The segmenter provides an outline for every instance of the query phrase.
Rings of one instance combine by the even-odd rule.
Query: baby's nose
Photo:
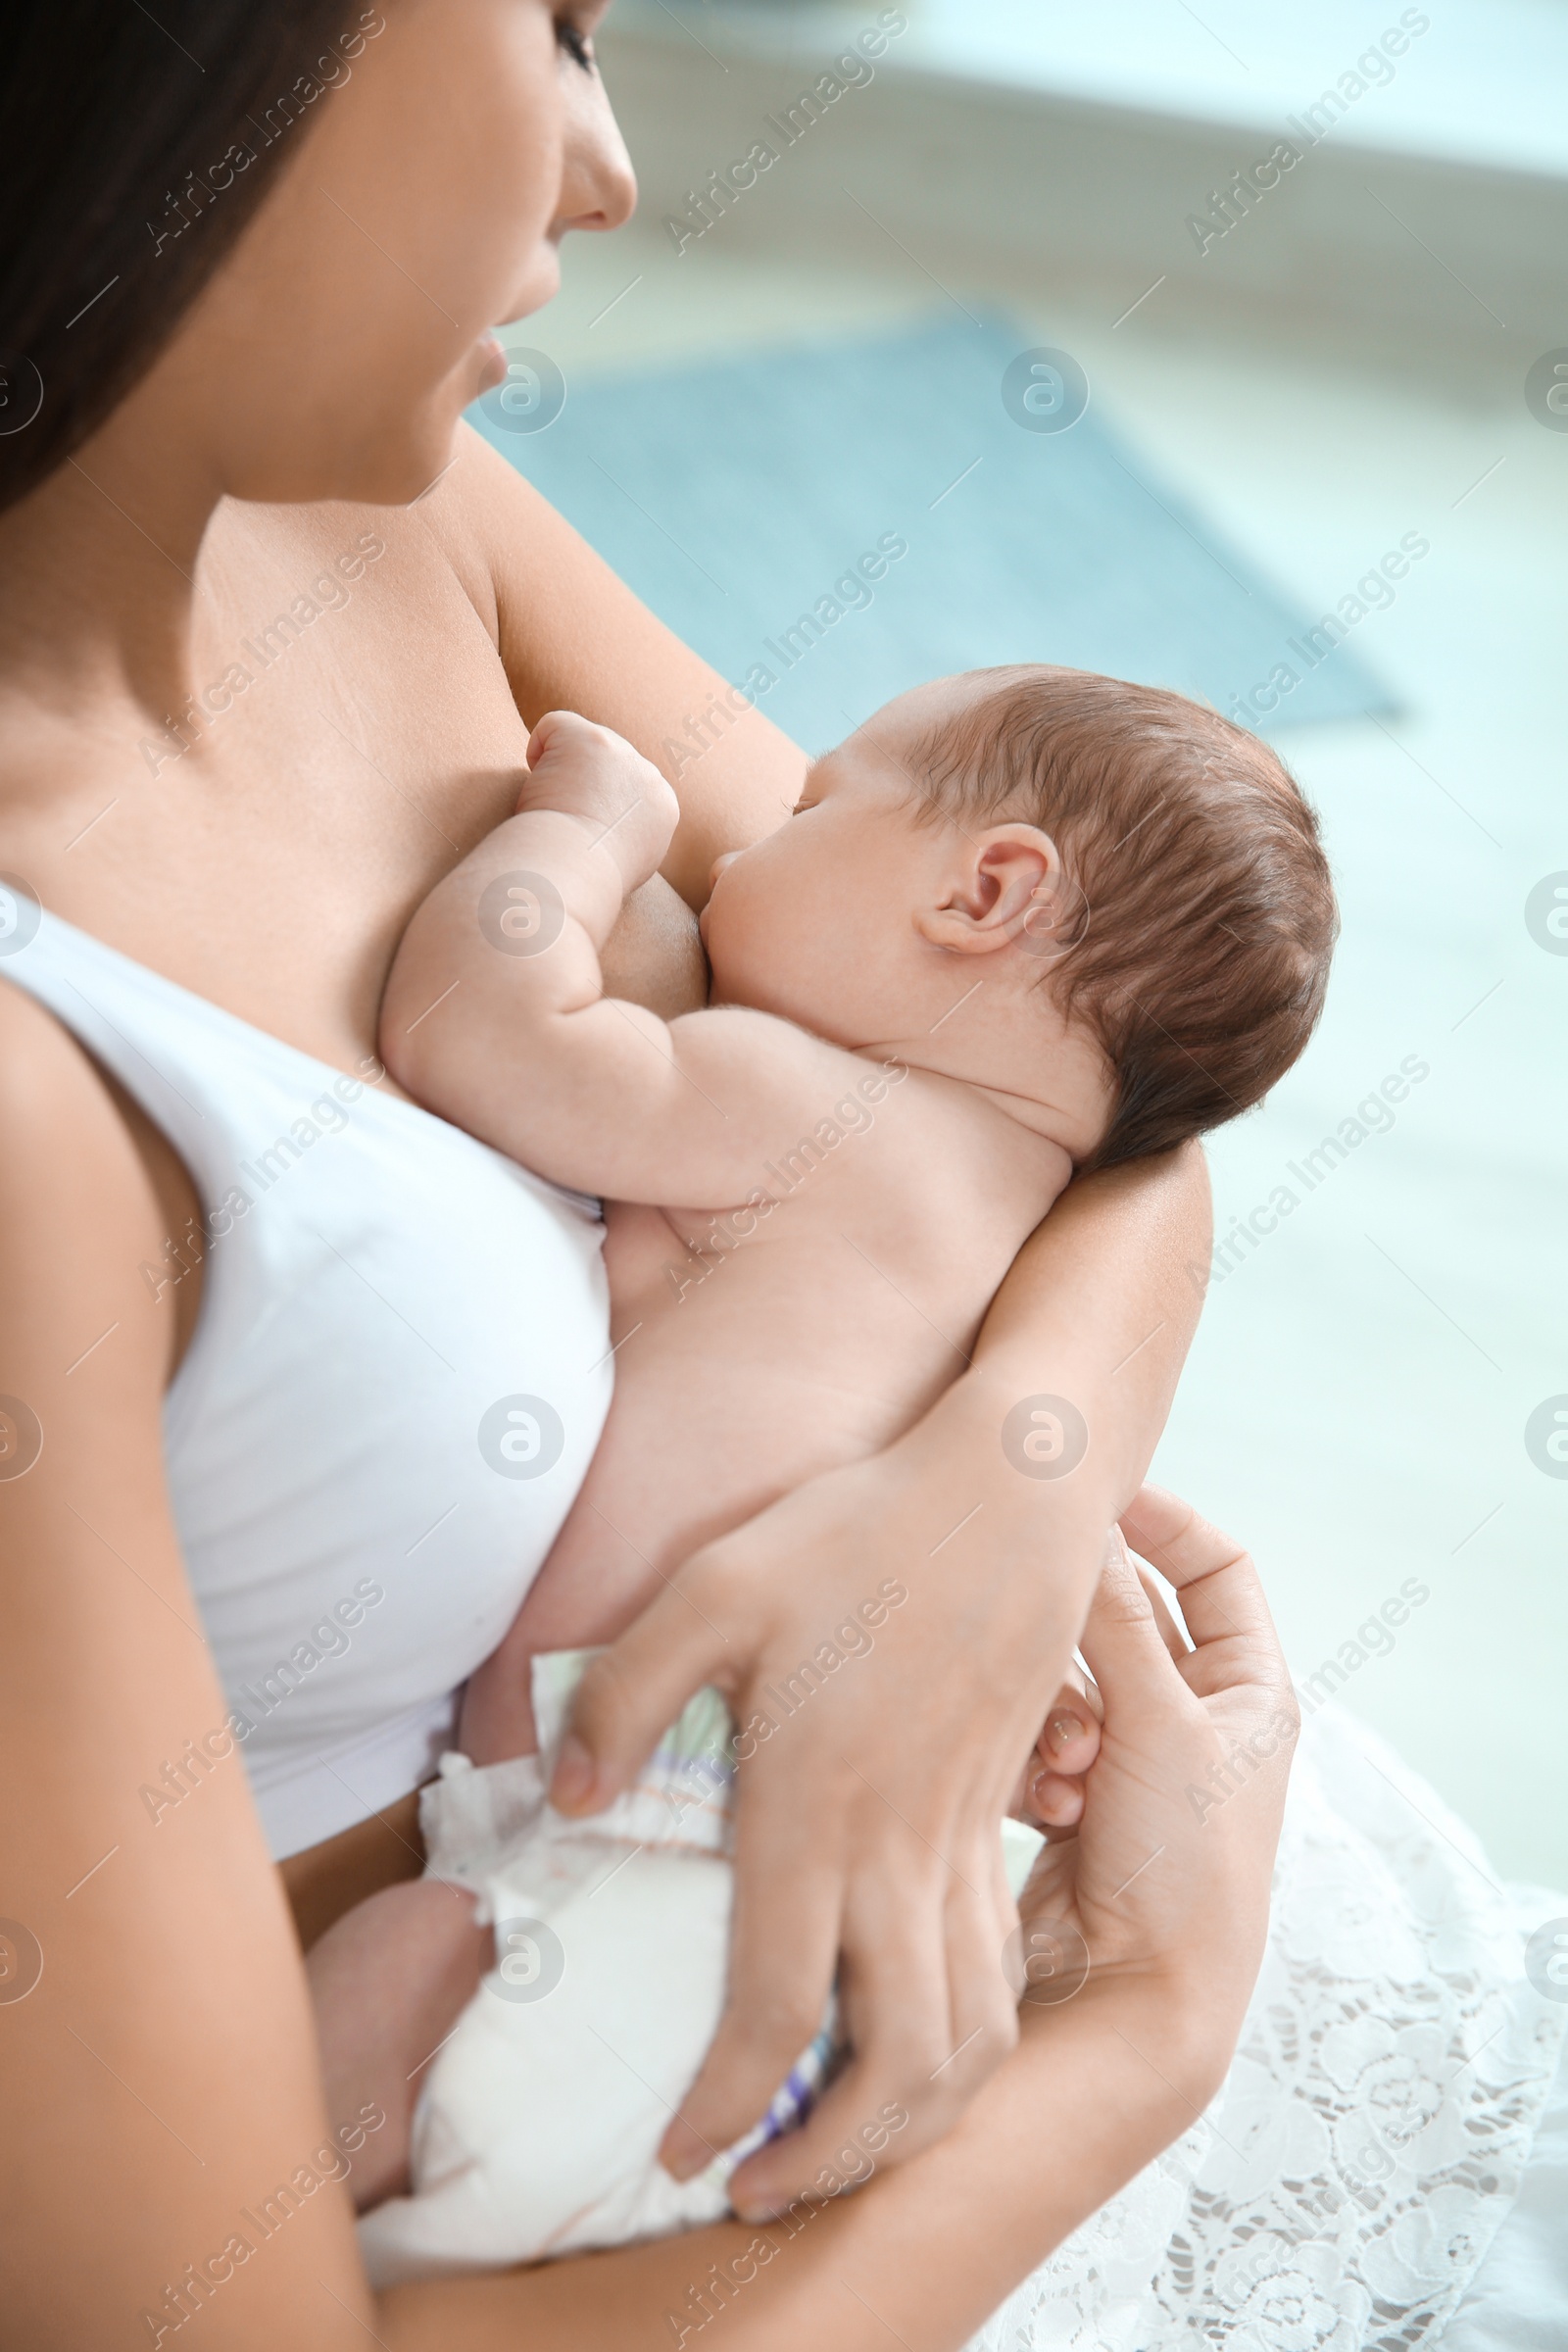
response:
[[[738,850],[721,854],[713,862],[710,874],[710,892],[713,889],[719,876],[742,853]]]

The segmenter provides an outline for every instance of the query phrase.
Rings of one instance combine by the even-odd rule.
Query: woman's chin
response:
[[[456,457],[458,428],[466,409],[508,378],[508,353],[494,332],[486,331],[475,337],[442,378],[398,410],[329,421],[315,441],[298,419],[292,432],[258,431],[227,490],[230,496],[255,503],[291,504],[335,502],[396,506],[412,504],[432,487]]]
[[[523,271],[521,280],[497,322],[501,327],[515,327],[548,305],[561,290],[562,274],[558,234],[553,233],[542,242]]]
[[[292,433],[264,432],[257,434],[227,488],[229,496],[258,503],[292,504],[336,502],[392,506],[409,505],[430,490],[457,456],[459,426],[466,407],[507,377],[508,356],[493,332],[476,337],[441,379],[396,408],[332,418],[314,435],[298,421]]]

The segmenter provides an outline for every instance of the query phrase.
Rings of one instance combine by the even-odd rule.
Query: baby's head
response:
[[[703,926],[718,1000],[760,1005],[850,1048],[885,1048],[915,1064],[1054,1106],[1061,1139],[1080,1165],[1102,1166],[1167,1149],[1255,1104],[1304,1048],[1322,1006],[1338,917],[1315,816],[1268,747],[1211,710],[1175,694],[1076,670],[1023,664],[936,681],[898,698],[811,768],[793,822],[719,867]]]

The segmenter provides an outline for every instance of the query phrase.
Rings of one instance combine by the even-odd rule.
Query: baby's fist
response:
[[[628,894],[651,877],[664,856],[680,813],[676,796],[660,771],[621,736],[573,712],[560,710],[547,713],[534,728],[527,749],[528,771],[517,800],[518,812],[548,809],[579,817],[617,861]]]

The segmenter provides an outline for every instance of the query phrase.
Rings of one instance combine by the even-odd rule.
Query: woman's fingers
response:
[[[1273,1628],[1257,1573],[1246,1549],[1170,1491],[1146,1485],[1122,1516],[1121,1527],[1126,1538],[1177,1591],[1187,1629],[1198,1647],[1228,1638],[1263,1638],[1273,1646]]]
[[[740,1817],[730,1948],[729,1998],[702,2068],[661,2145],[660,2160],[676,2179],[689,2178],[754,2127],[821,2027],[838,1951],[840,1876],[814,1835],[812,1823],[796,1813],[774,1813],[764,1802],[759,1818]],[[741,1866],[759,1849],[768,1857],[761,1873]]]
[[[864,1919],[840,1927],[838,2033],[851,2043],[851,2059],[799,2132],[765,2147],[739,2169],[729,2185],[733,2204],[744,2217],[762,2219],[802,2194],[820,2197],[834,2186],[823,2168],[845,2173],[840,2159],[919,2070],[921,2020],[938,2019],[945,2034],[949,2010],[939,1901],[926,1889],[928,1858],[908,1854],[874,1932],[867,1936]],[[865,1889],[850,1883],[850,1903],[862,1904]]]
[[[1152,1574],[1138,1560],[1134,1564],[1151,1606],[1156,1627],[1171,1657],[1179,1662],[1189,1654],[1191,1647],[1174,1619]]]
[[[1105,1739],[1099,1769],[1087,1777],[1077,1841],[1075,1889],[1084,1935],[1099,1965],[1151,1964],[1185,1975],[1200,1952],[1207,1952],[1195,1986],[1199,1998],[1241,2007],[1250,1989],[1266,1925],[1265,1880],[1257,1858],[1277,1840],[1295,1713],[1288,1681],[1251,1565],[1236,1544],[1173,1495],[1146,1488],[1124,1518],[1125,1533],[1174,1586],[1196,1646],[1189,1650],[1155,1585],[1114,1534],[1081,1642],[1105,1701]]]
[[[556,1764],[549,1796],[559,1810],[575,1816],[599,1811],[627,1787],[696,1689],[720,1678],[728,1645],[722,1631],[698,1610],[677,1586],[671,1586],[587,1669],[575,1696],[570,1725]]]
[[[904,2162],[942,2135],[1017,2040],[1016,2007],[1004,1969],[1004,1951],[1014,1915],[1009,1899],[999,1913],[995,1876],[985,1860],[970,1854],[975,1876],[962,1878],[918,1846],[886,1881],[869,1875],[854,1883],[844,1924],[840,1983],[852,2058],[803,2129],[771,2143],[740,2169],[730,2186],[738,2212],[758,2219],[801,2195],[827,2196],[877,2170],[877,2160]]]
[[[1147,1592],[1120,1534],[1114,1528],[1108,1536],[1104,1562],[1081,1639],[1081,1648],[1100,1690],[1108,1721],[1115,1722],[1121,1712],[1146,1704],[1165,1711],[1171,1695],[1171,1660]]]

